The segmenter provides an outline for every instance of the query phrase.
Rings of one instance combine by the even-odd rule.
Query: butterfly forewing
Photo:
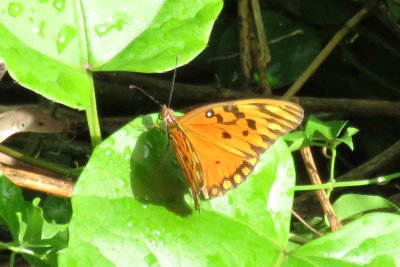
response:
[[[284,101],[260,99],[248,99],[250,100],[231,101],[208,105],[198,108],[175,120],[169,120],[167,115],[162,116],[168,126],[169,134],[173,144],[179,161],[194,197],[201,189],[206,200],[220,195],[242,183],[252,171],[258,160],[259,155],[266,151],[280,136],[294,129],[301,123],[303,116],[303,110],[299,105]],[[192,161],[187,161],[185,157],[193,157]]]

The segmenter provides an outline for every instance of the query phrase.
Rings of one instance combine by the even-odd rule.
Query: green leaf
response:
[[[359,216],[364,213],[376,210],[388,209],[391,210],[399,211],[399,208],[394,204],[379,196],[364,195],[354,194],[346,194],[339,198],[334,202],[333,207],[340,221],[346,220],[355,216]]]
[[[38,207],[40,200],[39,198],[35,198],[32,203],[32,205],[28,205],[28,214],[26,224],[26,230],[23,237],[23,240],[19,240],[23,243],[28,243],[33,241],[34,242],[41,239],[43,223],[44,221],[42,216],[42,212],[41,208]]]
[[[300,266],[304,267],[321,266],[339,267],[350,266],[400,266],[400,251],[397,244],[400,242],[400,216],[386,213],[374,213],[365,215],[334,232],[320,238],[312,241],[301,247],[295,249],[281,266]]]
[[[283,138],[289,145],[289,149],[292,151],[295,151],[300,149],[301,147],[308,146],[312,145],[313,143],[309,140],[307,135],[302,131],[294,131],[296,132],[291,132],[284,135]]]
[[[392,15],[398,20],[400,20],[400,7],[399,3],[394,0],[387,0],[387,6]]]
[[[15,186],[13,183],[0,173],[0,216],[10,231],[12,236],[14,240],[18,240],[19,230],[18,224],[19,220],[17,214],[19,214],[25,219],[27,215],[21,189]]]
[[[353,127],[348,127],[342,137],[336,138],[335,142],[334,140],[334,145],[336,146],[342,143],[346,144],[351,150],[354,150],[354,148],[352,136],[356,134],[359,130]]]
[[[309,120],[308,120],[305,128],[305,132],[311,139],[322,140],[330,141],[337,137],[343,129],[347,123],[347,121],[322,121],[317,118],[314,116],[310,116]]]
[[[0,180],[1,195],[0,200],[0,216],[6,223],[12,235],[14,243],[0,243],[1,246],[12,250],[23,255],[28,262],[35,266],[57,266],[57,254],[66,247],[68,240],[68,236],[67,225],[63,225],[48,223],[44,220],[42,209],[38,206],[40,201],[37,197],[32,203],[26,202],[23,199],[21,190],[9,181],[8,179],[1,175]]]
[[[335,147],[342,143],[346,144],[352,151],[354,148],[353,143],[352,136],[358,132],[358,128],[350,127],[345,128],[347,121],[322,121],[314,116],[310,116],[309,120],[307,121],[306,126],[304,132],[307,137],[303,140],[301,144],[297,141],[295,147],[316,145],[314,146],[329,146],[333,145]],[[343,129],[346,129],[344,133],[342,135]]]
[[[48,196],[43,202],[43,206],[44,218],[49,222],[54,222],[60,224],[65,224],[69,222],[72,215],[72,210],[70,201],[71,200],[53,196]]]
[[[177,55],[179,57],[179,65],[183,65],[191,60],[205,48],[213,24],[222,7],[222,0],[206,0],[200,1],[180,0],[128,1],[124,0],[110,1],[27,1],[21,2],[6,0],[0,2],[0,35],[3,39],[0,43],[0,56],[4,61],[11,76],[22,85],[50,99],[77,109],[87,109],[92,107],[92,98],[93,86],[92,71],[117,70],[143,72],[162,72],[175,67]]]
[[[163,266],[190,266],[194,264],[200,266],[270,266],[279,261],[280,256],[287,244],[293,194],[290,189],[294,186],[295,172],[290,152],[282,141],[278,141],[261,158],[254,171],[244,184],[222,196],[209,201],[201,201],[201,212],[195,212],[186,182],[181,181],[183,176],[170,146],[168,149],[165,133],[154,127],[156,114],[136,119],[111,136],[96,148],[88,164],[75,187],[72,202],[74,212],[70,224],[70,246],[59,258],[61,266],[93,265],[112,266],[123,266],[133,262],[138,266],[158,265]]]
[[[205,0],[199,1],[179,0],[158,1],[163,2],[161,7],[154,19],[148,26],[134,41],[130,40],[128,46],[109,61],[104,64],[99,66],[96,70],[118,70],[140,72],[162,72],[176,67],[176,57],[179,56],[178,61],[178,66],[183,65],[195,58],[202,50],[206,48],[211,30],[215,20],[221,10],[223,1],[219,0]],[[136,8],[139,17],[145,17],[149,4],[156,1],[136,1],[142,5]],[[131,15],[131,19],[136,23],[137,18]],[[110,37],[110,43],[113,43],[114,37]]]

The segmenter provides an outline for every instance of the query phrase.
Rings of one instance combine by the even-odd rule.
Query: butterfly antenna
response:
[[[176,63],[174,71],[173,78],[171,86],[170,94],[168,104],[168,106],[169,108],[172,100],[172,96],[174,88],[176,75],[177,71],[178,60],[179,56],[176,56]]]
[[[141,88],[139,87],[134,85],[130,85],[129,88],[130,89],[138,89],[140,91],[149,98],[156,103],[161,107],[162,105],[159,101],[152,96],[150,95],[145,91]]]

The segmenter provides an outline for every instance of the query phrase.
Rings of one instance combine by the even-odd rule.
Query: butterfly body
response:
[[[183,171],[193,196],[196,209],[200,209],[199,200],[199,194],[201,190],[207,200],[224,194],[244,181],[254,168],[260,155],[266,151],[280,136],[294,129],[301,123],[303,116],[303,110],[299,105],[285,101],[265,99],[248,99],[246,100],[230,101],[206,105],[191,111],[177,119],[170,108],[163,106],[160,114],[167,127],[169,137],[174,149],[179,163]]]

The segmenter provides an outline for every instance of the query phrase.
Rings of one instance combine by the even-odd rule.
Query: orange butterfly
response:
[[[244,181],[254,168],[260,155],[266,151],[280,136],[298,127],[302,120],[304,111],[299,105],[285,101],[265,99],[249,99],[247,100],[231,101],[206,105],[191,111],[180,118],[176,118],[173,114],[173,110],[163,104],[160,116],[167,126],[169,138],[173,145],[179,163],[183,171],[191,191],[196,209],[200,211],[199,198],[200,190],[207,200],[222,195]]]

